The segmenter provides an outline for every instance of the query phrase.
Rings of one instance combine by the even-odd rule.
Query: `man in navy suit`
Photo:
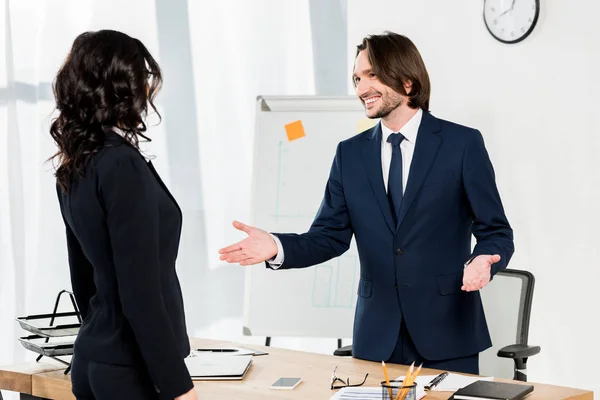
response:
[[[402,35],[388,33],[368,36],[358,45],[353,74],[354,86],[369,118],[381,118],[376,126],[338,144],[320,208],[308,232],[301,234],[275,234],[235,221],[233,226],[247,233],[248,238],[220,250],[222,260],[249,266],[266,260],[272,269],[303,268],[324,262],[345,252],[355,235],[361,267],[353,335],[353,356],[362,359],[407,364],[414,362],[425,367],[477,374],[479,353],[492,345],[479,292],[498,272],[506,267],[514,251],[513,232],[505,215],[495,181],[494,172],[480,131],[434,117],[429,111],[430,84],[428,74],[418,50],[410,40]],[[471,251],[471,234],[478,241]]]

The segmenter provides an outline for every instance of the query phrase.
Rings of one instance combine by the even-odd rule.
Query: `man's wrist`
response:
[[[275,267],[281,266],[283,262],[284,257],[282,244],[281,243],[278,237],[272,234],[270,234],[272,239],[274,242],[277,248],[277,253],[272,257],[268,260],[269,264],[270,264]]]
[[[472,262],[475,257],[476,256],[474,256],[470,257],[464,264],[463,267],[465,268]]]

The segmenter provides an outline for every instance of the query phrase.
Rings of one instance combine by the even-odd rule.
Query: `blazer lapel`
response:
[[[390,230],[395,233],[394,221],[387,195],[385,189],[382,172],[381,155],[381,131],[380,122],[372,128],[371,133],[365,135],[366,142],[362,149],[363,159],[368,178],[369,183]]]
[[[167,187],[162,180],[151,161],[147,161],[147,164],[149,168],[161,187],[174,204],[179,213],[181,218],[183,218],[182,212],[180,207],[179,205]]]
[[[441,128],[439,121],[428,112],[423,112],[421,123],[418,132],[413,157],[409,171],[409,176],[396,228],[399,228],[414,200],[434,160],[442,140],[440,136],[436,134]]]
[[[172,201],[175,205],[181,217],[183,217],[181,209],[179,205],[167,187],[164,183],[150,160],[146,160],[142,154],[136,149],[140,157],[147,165],[157,181],[161,187]],[[111,145],[126,145],[131,146],[124,138],[115,132],[111,130],[105,130],[105,140]]]

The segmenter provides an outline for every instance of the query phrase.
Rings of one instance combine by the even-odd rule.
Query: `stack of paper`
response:
[[[335,395],[330,398],[330,400],[357,400],[361,399],[368,400],[378,400],[382,399],[382,387],[346,387],[339,390]],[[426,394],[422,386],[417,386],[416,399],[418,400],[424,397]]]
[[[489,381],[493,380],[493,377],[474,377],[451,373],[449,373],[439,384],[431,389],[433,391],[456,391],[476,381],[482,380]],[[416,380],[417,386],[424,390],[424,386],[430,383],[437,375],[419,375]],[[401,376],[397,380],[403,380],[405,376]]]

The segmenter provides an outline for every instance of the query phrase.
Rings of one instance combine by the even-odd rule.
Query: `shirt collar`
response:
[[[124,138],[125,138],[126,133],[122,130],[119,128],[115,126],[113,126],[109,129],[118,135]],[[150,157],[145,155],[141,148],[137,148],[138,152],[147,160],[150,160]]]
[[[125,132],[119,128],[115,126],[111,127],[111,130],[117,134],[125,138]]]
[[[422,118],[422,110],[420,107],[415,114],[406,123],[399,131],[410,143],[415,144],[418,131]],[[388,128],[381,120],[382,140],[385,142],[390,134],[395,132]]]

